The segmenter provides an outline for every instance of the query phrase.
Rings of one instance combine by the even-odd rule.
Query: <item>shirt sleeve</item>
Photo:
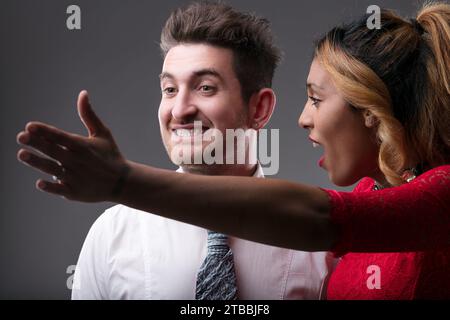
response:
[[[339,231],[338,239],[333,249],[335,255],[340,256],[348,252],[403,252],[450,248],[450,166],[442,166],[426,172],[411,182],[398,187],[389,188],[378,191],[344,192],[339,192],[332,190],[323,190],[328,193],[331,203],[331,219]]]
[[[96,220],[90,229],[82,247],[75,271],[72,290],[72,300],[99,300],[108,299],[105,277],[107,277],[107,244],[111,242],[108,240],[110,236],[108,219],[110,215],[107,210]]]

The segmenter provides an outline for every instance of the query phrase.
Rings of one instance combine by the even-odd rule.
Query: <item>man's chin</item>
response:
[[[178,155],[176,154],[169,154],[170,159],[174,165],[181,166],[181,167],[186,166],[205,166],[209,165],[205,163],[203,158],[203,154],[200,150],[199,152],[193,153],[189,153],[189,155],[184,154],[182,153]]]

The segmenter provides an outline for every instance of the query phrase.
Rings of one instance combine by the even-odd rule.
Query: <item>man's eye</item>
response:
[[[212,93],[215,89],[215,87],[208,85],[203,85],[201,86],[200,87],[200,91],[204,92],[205,93]]]
[[[168,87],[163,89],[163,94],[168,95],[172,95],[176,93],[176,88],[172,87]]]

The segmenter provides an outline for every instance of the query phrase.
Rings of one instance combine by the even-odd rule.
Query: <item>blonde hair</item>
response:
[[[450,5],[443,3],[427,3],[422,8],[415,19],[407,21],[390,10],[382,10],[381,18],[382,24],[380,30],[369,30],[366,25],[367,16],[360,20],[331,30],[317,43],[315,55],[330,74],[336,86],[350,105],[358,109],[370,111],[377,118],[377,136],[379,140],[379,166],[389,183],[394,186],[404,183],[401,176],[404,170],[412,166],[422,165],[426,169],[449,163],[450,157],[450,50]]]

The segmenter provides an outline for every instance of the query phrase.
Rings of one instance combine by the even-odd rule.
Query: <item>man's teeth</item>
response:
[[[202,134],[203,130],[201,129],[189,129],[191,130],[185,129],[176,129],[175,132],[176,135],[180,137],[190,137],[195,135]]]
[[[321,145],[317,143],[313,142],[313,147],[316,148],[320,147]]]

